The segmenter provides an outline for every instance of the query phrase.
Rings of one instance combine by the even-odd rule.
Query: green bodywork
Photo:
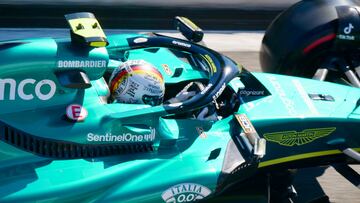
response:
[[[168,114],[163,106],[113,103],[106,103],[109,91],[103,75],[120,65],[124,60],[143,59],[153,64],[162,74],[167,86],[189,81],[208,80],[208,75],[187,61],[180,58],[167,48],[130,49],[127,39],[137,37],[147,38],[147,35],[121,34],[108,37],[109,46],[105,48],[82,48],[75,45],[68,39],[35,39],[7,42],[2,42],[0,50],[0,119],[0,202],[141,202],[164,202],[167,189],[176,198],[165,200],[169,202],[192,201],[196,195],[203,195],[205,188],[212,192],[203,196],[208,199],[219,194],[228,184],[248,178],[258,169],[264,169],[290,163],[295,165],[303,160],[342,153],[336,142],[359,151],[360,139],[359,134],[360,110],[359,106],[360,89],[331,83],[293,77],[261,73],[245,73],[234,78],[226,87],[227,91],[238,95],[240,104],[233,113],[217,121],[201,120]],[[144,144],[150,144],[151,150],[130,150],[114,155],[74,158],[65,154],[61,158],[51,157],[56,155],[41,156],[42,152],[29,136],[49,141],[88,145],[105,145],[111,143],[103,138],[107,136],[116,135],[128,140],[111,140],[112,145],[137,143],[139,149]],[[248,159],[240,147],[234,143],[243,130],[235,118],[235,114],[246,114],[260,137],[266,139],[266,155],[256,163]],[[61,85],[56,74],[63,71],[80,69],[87,74],[92,86],[86,89],[67,88]],[[81,104],[89,114],[83,122],[72,122],[65,118],[66,107],[71,104]],[[98,61],[97,67],[84,67],[78,68],[58,67],[64,61]],[[248,89],[243,80],[246,76],[263,89]],[[165,63],[173,74],[177,68],[182,68],[182,74],[178,77],[173,77],[163,67]],[[308,94],[331,96],[333,100],[311,99]],[[21,139],[21,134],[26,134],[28,139]],[[246,167],[246,163],[250,163],[251,167]],[[28,83],[20,83],[26,79]]]

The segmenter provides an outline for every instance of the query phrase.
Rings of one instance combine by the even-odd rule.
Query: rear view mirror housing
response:
[[[202,41],[204,34],[201,28],[200,28],[190,20],[188,18],[184,17],[176,16],[175,19],[175,25],[176,29],[180,31],[184,37],[190,41],[197,43],[198,42]]]

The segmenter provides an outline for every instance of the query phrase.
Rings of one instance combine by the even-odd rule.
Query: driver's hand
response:
[[[202,120],[211,120],[215,121],[219,120],[219,118],[216,113],[217,112],[212,112],[214,113],[210,114],[209,109],[210,108],[206,107],[204,108],[200,111],[200,112],[197,117],[197,119]]]

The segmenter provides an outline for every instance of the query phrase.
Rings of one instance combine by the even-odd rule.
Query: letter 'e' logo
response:
[[[88,113],[86,109],[80,105],[76,104],[72,104],[67,107],[66,112],[67,118],[73,121],[83,121],[87,117]]]

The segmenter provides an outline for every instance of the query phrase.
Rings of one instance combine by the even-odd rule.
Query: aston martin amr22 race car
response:
[[[0,169],[0,202],[167,202],[218,201],[229,189],[246,188],[237,190],[238,198],[248,202],[254,197],[247,190],[259,176],[265,186],[255,185],[256,191],[263,191],[254,202],[285,200],[291,196],[291,180],[277,196],[272,187],[289,176],[279,176],[280,171],[308,166],[334,165],[342,169],[348,169],[347,164],[358,163],[360,147],[359,127],[360,121],[360,88],[302,78],[265,73],[251,73],[229,58],[200,44],[204,33],[187,18],[176,17],[176,25],[187,40],[160,35],[155,33],[137,34],[119,34],[106,37],[95,17],[90,13],[73,13],[65,16],[71,28],[69,38],[61,39],[46,38],[5,41],[0,42]],[[112,101],[109,88],[109,81],[114,70],[126,63],[135,60],[145,60],[157,67],[158,75],[164,82],[165,91],[161,104],[148,102],[137,104]],[[136,88],[129,83],[133,70],[123,72],[122,86]],[[144,101],[151,101],[151,97],[143,97]],[[277,180],[272,178],[277,173]]]

